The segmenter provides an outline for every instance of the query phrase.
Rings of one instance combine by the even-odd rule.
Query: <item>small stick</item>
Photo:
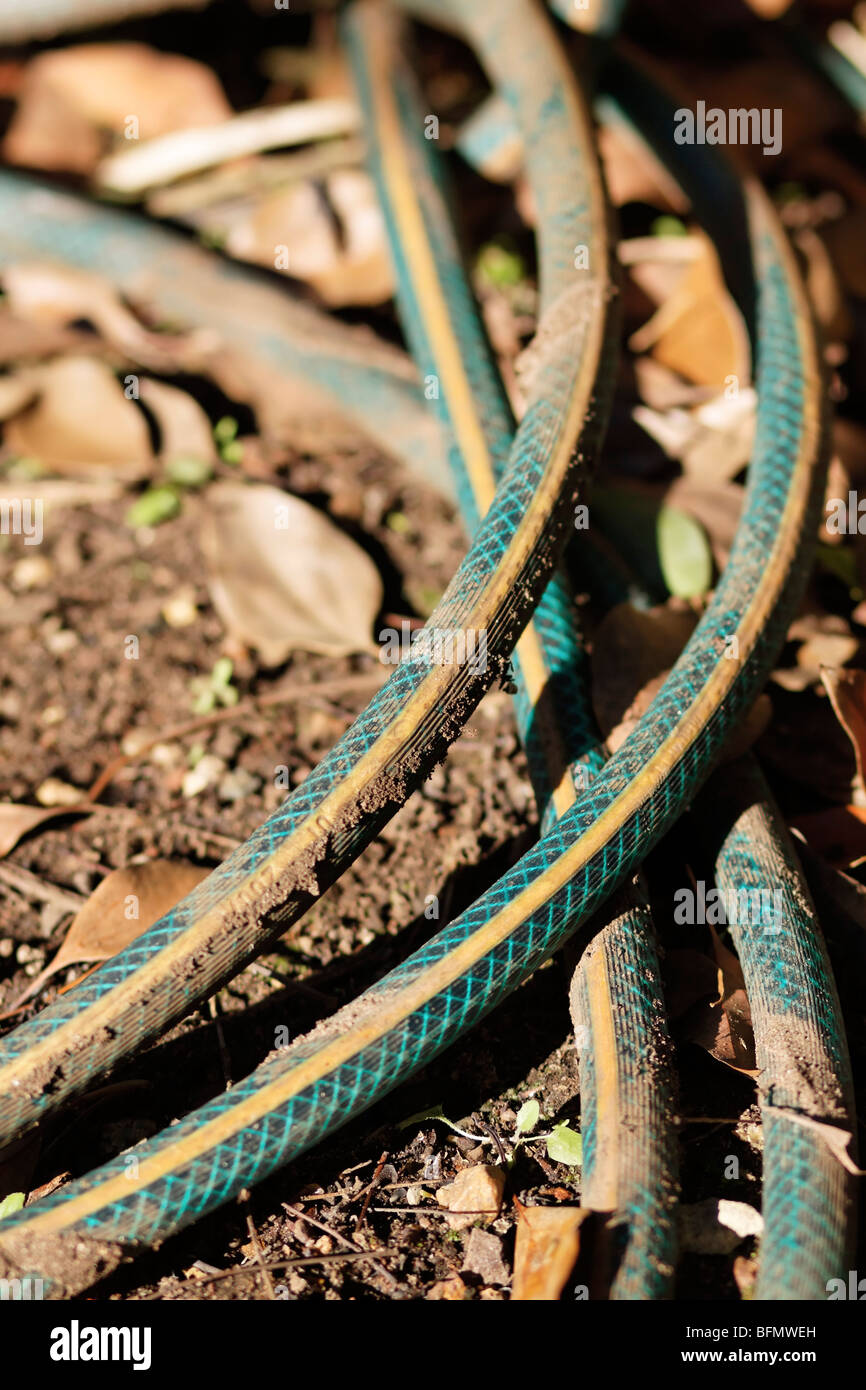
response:
[[[363,1225],[372,1195],[383,1170],[388,1157],[388,1151],[384,1151],[381,1156],[371,1180],[366,1189],[363,1204],[355,1225],[354,1232],[356,1236]]]
[[[375,1256],[363,1250],[351,1250],[302,1257],[267,1263],[260,1268],[270,1270],[287,1269],[323,1263],[358,1260],[369,1260],[375,1264],[378,1258],[398,1258],[404,1253],[398,1249],[386,1249],[376,1252]],[[211,1282],[222,1279],[256,1273],[259,1267],[255,1265],[216,1272],[199,1282]],[[386,1272],[393,1281],[393,1276]]]
[[[258,1266],[260,1267],[271,1300],[276,1301],[276,1293],[268,1264],[264,1261],[263,1254],[252,1215],[248,1208],[246,1217],[248,1230]],[[245,1188],[241,1195],[249,1208],[249,1191]]]
[[[230,118],[216,125],[183,129],[150,140],[134,148],[104,160],[96,172],[96,181],[103,189],[131,195],[236,158],[257,154],[264,150],[286,147],[358,132],[361,120],[360,111],[354,102],[343,99],[297,101],[284,106],[255,109]]]

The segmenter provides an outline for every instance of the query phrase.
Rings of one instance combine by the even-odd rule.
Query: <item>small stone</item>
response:
[[[479,1228],[474,1228],[468,1235],[462,1272],[478,1275],[485,1285],[504,1285],[510,1283],[510,1272],[503,1258],[502,1251],[502,1242],[496,1235]]]
[[[433,1284],[426,1296],[427,1300],[463,1301],[467,1295],[467,1288],[460,1275],[456,1274],[447,1279],[440,1280]]]
[[[179,628],[190,626],[198,620],[198,611],[195,599],[195,591],[190,587],[184,587],[167,599],[161,610],[161,614],[164,620],[170,627]]]
[[[334,1244],[332,1240],[329,1236],[323,1234],[321,1237],[314,1242],[314,1248],[323,1254],[329,1254],[333,1252],[334,1248]]]
[[[255,794],[261,785],[261,779],[240,766],[229,771],[220,781],[217,793],[220,801],[229,803],[242,800]]]
[[[193,798],[209,787],[217,783],[226,771],[226,766],[222,759],[218,758],[211,754],[204,754],[184,776],[182,786],[182,793],[185,798]]]
[[[54,704],[45,707],[42,711],[40,717],[42,724],[48,727],[54,726],[63,723],[67,717],[67,712],[65,707],[60,704]]]
[[[84,799],[84,793],[79,789],[57,778],[51,777],[41,783],[35,794],[36,800],[40,805],[47,808],[69,806],[77,804]]]
[[[472,1225],[479,1219],[488,1219],[497,1215],[501,1205],[505,1179],[502,1169],[491,1165],[477,1164],[461,1170],[453,1182],[440,1188],[436,1194],[438,1203],[449,1212],[448,1221],[453,1230],[459,1230]]]
[[[70,629],[62,629],[47,636],[45,640],[45,646],[52,655],[61,656],[66,654],[76,648],[79,644],[79,638],[77,633]]]
[[[18,590],[30,590],[46,587],[51,581],[53,574],[52,566],[46,557],[39,555],[30,555],[22,558],[15,565],[12,572],[12,583]]]

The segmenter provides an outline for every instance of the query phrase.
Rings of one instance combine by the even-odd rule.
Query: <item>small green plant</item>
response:
[[[551,1161],[560,1163],[570,1166],[579,1167],[582,1163],[582,1137],[565,1122],[556,1125],[552,1132],[547,1138],[547,1153]]]
[[[242,461],[243,453],[243,447],[237,437],[239,427],[236,419],[230,416],[226,416],[218,420],[214,427],[214,438],[221,457],[223,461],[232,465],[237,465]]]
[[[125,515],[126,524],[132,528],[155,527],[177,515],[182,507],[177,489],[168,483],[148,489],[130,506]]]
[[[23,1192],[14,1192],[7,1195],[0,1203],[0,1220],[6,1218],[24,1207],[25,1195]]]
[[[195,678],[190,686],[194,698],[193,713],[203,715],[210,713],[219,706],[229,707],[237,704],[239,697],[238,690],[231,683],[233,664],[229,658],[220,658],[215,664],[208,676]]]
[[[165,474],[170,483],[182,488],[193,489],[202,487],[213,476],[213,469],[211,463],[204,459],[193,456],[178,455],[167,460],[165,467]]]

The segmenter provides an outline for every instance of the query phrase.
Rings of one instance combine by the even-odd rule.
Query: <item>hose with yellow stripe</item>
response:
[[[595,1018],[592,1081],[581,1088],[587,1183],[583,1184],[582,1203],[611,1214],[616,1247],[611,1283],[612,1296],[647,1300],[669,1292],[675,1257],[676,1144],[673,1135],[673,1087],[660,972],[648,907],[634,891],[618,902],[585,975]],[[450,344],[466,377],[466,415],[442,392],[437,401],[451,444],[457,496],[474,530],[502,472],[514,426],[462,266],[433,142],[424,138],[423,112],[406,62],[400,61],[393,17],[374,3],[355,6],[348,29],[361,105],[375,128],[374,107],[388,89],[382,78],[390,74],[397,152],[372,142],[371,159],[398,269],[401,318],[423,379],[439,378],[435,325],[428,325],[415,278],[434,265],[454,328]],[[592,715],[585,656],[577,630],[567,573],[553,579],[514,652],[517,726],[526,750],[544,829],[568,809],[605,761]],[[488,445],[486,468],[476,456],[472,472],[463,466],[471,452],[472,428],[482,431]]]
[[[137,1150],[137,1168],[119,1159],[5,1223],[0,1238],[2,1272],[41,1273],[57,1296],[84,1286],[134,1251],[152,1244],[276,1169],[370,1105],[468,1029],[522,981],[629,876],[688,802],[770,668],[800,594],[821,499],[823,448],[821,380],[810,318],[793,259],[771,209],[757,186],[743,189],[720,173],[720,196],[727,214],[747,228],[751,255],[759,418],[746,504],[729,565],[697,630],[640,726],[553,829],[498,883],[414,956],[304,1040],[260,1066],[249,1078]],[[510,0],[506,6],[479,7],[467,17],[470,35],[490,73],[514,106],[539,209],[543,304],[541,362],[530,407],[516,437],[562,445],[563,431],[558,411],[577,344],[573,321],[600,346],[605,337],[586,309],[586,292],[574,293],[571,249],[579,241],[596,248],[596,269],[606,265],[606,243],[580,236],[581,212],[569,180],[575,169],[566,133],[577,115],[567,69],[535,8]],[[496,502],[479,535],[502,513]],[[592,311],[599,317],[605,296],[595,293]],[[739,660],[724,657],[736,636]]]
[[[527,145],[535,150],[535,194],[540,212],[539,251],[542,327],[534,391],[514,441],[507,473],[462,565],[428,624],[433,633],[459,644],[468,632],[486,634],[487,663],[404,662],[327,758],[257,832],[184,901],[126,950],[0,1044],[0,1140],[9,1138],[188,1012],[297,919],[352,861],[433,768],[507,661],[556,563],[585,471],[604,424],[612,379],[609,363],[616,337],[606,206],[586,109],[543,15],[525,0],[509,0],[510,25],[531,36],[538,57],[518,70],[514,51],[501,54],[514,73],[513,94]],[[574,274],[574,242],[593,247],[593,270]],[[433,318],[446,319],[434,278],[427,282]],[[463,381],[444,375],[441,390],[459,396]],[[483,456],[486,446],[480,433],[474,445]]]

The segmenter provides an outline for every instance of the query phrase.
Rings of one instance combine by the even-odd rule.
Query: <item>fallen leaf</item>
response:
[[[515,1199],[517,1222],[511,1301],[558,1301],[574,1268],[580,1250],[580,1226],[590,1214],[590,1209],[570,1206],[525,1206]]]
[[[614,205],[618,207],[633,201],[643,202],[667,212],[684,213],[689,203],[676,181],[620,112],[615,103],[602,98],[595,112],[601,123],[598,140],[608,193]]]
[[[607,738],[626,722],[634,724],[649,702],[646,697],[650,690],[671,667],[694,630],[696,618],[692,611],[673,605],[661,605],[648,610],[641,610],[625,603],[617,605],[606,614],[594,634],[592,657],[592,697],[593,707],[602,735]]]
[[[207,563],[212,601],[231,636],[257,649],[266,666],[278,666],[296,649],[336,655],[374,649],[371,635],[372,623],[381,606],[383,585],[371,559],[321,512],[300,499],[266,484],[219,483],[208,490],[202,529],[202,545]]]
[[[551,1161],[564,1164],[568,1166],[580,1167],[583,1159],[582,1136],[570,1127],[566,1121],[555,1126],[547,1141],[547,1155]]]
[[[18,1010],[24,1002],[39,993],[49,979],[58,972],[73,965],[107,960],[128,945],[173,907],[210,873],[208,869],[181,861],[156,860],[112,871],[100,884],[72,921],[63,943],[51,962],[31,983],[4,1017]]]
[[[656,360],[678,372],[688,380],[722,389],[733,376],[741,387],[750,383],[750,357],[748,335],[741,316],[725,284],[716,253],[709,239],[701,236],[701,254],[688,264],[673,294],[663,302],[646,324],[630,336],[629,345],[633,352],[649,351]]]
[[[141,43],[83,44],[36,54],[28,63],[21,88],[18,105],[2,147],[6,161],[39,169],[64,170],[86,175],[92,172],[113,139],[148,139],[191,126],[206,126],[225,120],[232,111],[211,68],[188,58],[160,52]]]
[[[0,377],[0,421],[4,421],[15,415],[32,403],[38,391],[37,382],[32,371],[23,370]]]
[[[743,1256],[737,1256],[734,1261],[732,1273],[742,1300],[749,1300],[753,1299],[758,1273],[758,1265],[756,1261]]]
[[[150,331],[122,300],[119,291],[98,274],[71,266],[41,261],[25,261],[5,267],[1,274],[7,302],[13,314],[11,323],[19,339],[23,326],[32,325],[36,339],[31,345],[25,340],[19,343],[16,355],[47,355],[52,349],[51,334],[82,320],[91,323],[105,341],[125,355],[156,370],[198,370],[214,345],[214,338],[204,330],[175,334]],[[76,344],[75,336],[58,341],[58,349]],[[4,323],[4,339],[9,326]]]
[[[811,228],[803,228],[796,234],[796,244],[805,261],[806,287],[818,321],[826,337],[832,341],[847,341],[853,334],[853,322],[851,313],[846,303],[843,289],[827,245],[820,235]]]
[[[820,853],[836,867],[852,868],[866,862],[866,808],[852,804],[825,808],[814,812],[797,812],[792,815],[792,824],[805,838],[811,847]]]
[[[829,665],[820,671],[822,682],[829,696],[834,713],[848,736],[855,754],[859,789],[866,803],[866,784],[864,780],[864,768],[866,764],[866,671],[834,669]]]
[[[670,585],[674,585],[680,597],[700,596],[712,581],[712,554],[707,536],[701,524],[678,507],[674,507],[657,488],[607,485],[593,488],[592,508],[603,533],[622,553],[630,556],[632,566],[652,596],[660,599],[672,592]]]
[[[757,1077],[754,1034],[752,1026],[750,1006],[739,961],[722,943],[713,926],[708,923],[708,929],[711,935],[717,972],[717,999],[707,1000],[688,1017],[686,1031],[689,1040],[704,1048],[718,1060],[738,1071]]]
[[[359,170],[343,170],[332,173],[325,183],[326,201],[319,185],[304,181],[268,194],[256,201],[248,215],[235,221],[226,234],[225,245],[231,255],[263,265],[309,283],[329,306],[380,304],[393,296],[394,278],[380,206],[369,176]]]
[[[38,826],[59,817],[72,814],[91,814],[96,808],[85,801],[73,806],[68,805],[45,808],[13,803],[0,803],[0,858],[7,856],[23,837]]]
[[[139,383],[139,398],[156,419],[160,432],[159,454],[162,460],[169,468],[176,462],[189,459],[209,464],[215,463],[218,457],[210,419],[197,400],[186,391],[143,376]]]
[[[706,533],[700,523],[680,509],[665,504],[659,510],[656,527],[656,534],[660,566],[669,592],[676,597],[685,598],[700,597],[708,591],[712,583],[713,561]]]
[[[497,1215],[501,1207],[505,1176],[501,1168],[490,1165],[477,1164],[460,1170],[453,1182],[438,1188],[436,1195],[438,1203],[449,1213],[448,1222],[452,1229],[459,1230],[472,1225],[478,1219]]]
[[[21,456],[37,458],[54,472],[77,474],[107,471],[123,481],[137,481],[150,473],[153,460],[146,420],[104,362],[89,357],[67,356],[36,369],[40,396],[33,406],[7,423],[5,431],[6,448]]]

